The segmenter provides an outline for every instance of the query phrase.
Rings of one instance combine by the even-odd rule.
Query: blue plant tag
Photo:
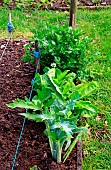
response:
[[[31,82],[32,87],[33,86],[35,81],[35,79],[32,79]]]
[[[14,28],[13,24],[12,23],[8,23],[7,27],[8,31],[8,32],[12,32]]]
[[[38,52],[34,50],[34,56],[35,58],[39,58],[40,56],[40,52]]]

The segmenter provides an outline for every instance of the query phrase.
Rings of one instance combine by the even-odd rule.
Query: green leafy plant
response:
[[[43,68],[46,66],[51,67],[51,63],[56,63],[57,67],[63,71],[67,69],[76,73],[78,79],[82,79],[85,77],[85,72],[87,64],[89,61],[85,54],[88,49],[88,44],[89,42],[88,37],[82,37],[82,32],[79,30],[78,29],[74,30],[72,28],[64,26],[60,26],[56,25],[58,26],[46,26],[44,29],[40,30],[34,30],[33,32],[35,35],[32,41],[36,41],[34,40],[37,39],[39,40],[39,45],[41,56],[41,67]],[[88,73],[88,72],[86,73],[87,75]]]
[[[29,169],[31,170],[38,170],[37,166],[35,164],[34,166]]]
[[[34,63],[33,50],[32,52],[33,48],[33,44],[29,43],[24,46],[24,47],[26,51],[26,53],[25,53],[23,58],[22,59],[23,63],[24,62],[30,61],[30,63]],[[32,57],[31,58],[31,56],[32,56]]]
[[[83,99],[92,93],[96,88],[97,90],[97,82],[91,82],[87,84],[83,84],[76,86],[75,85],[73,81],[75,77],[75,73],[67,73],[70,71],[66,70],[63,72],[60,70],[56,68],[52,68],[52,69],[47,68],[46,73],[42,75],[38,74],[36,74],[36,78],[34,84],[34,89],[37,94],[32,99],[32,101],[29,101],[29,99],[25,97],[25,100],[17,99],[17,101],[13,101],[13,103],[8,104],[8,107],[14,108],[17,107],[32,109],[32,113],[24,113],[20,114],[22,115],[29,119],[34,120],[37,122],[44,122],[46,126],[46,128],[44,132],[48,138],[49,140],[52,155],[55,160],[59,163],[61,162],[62,158],[61,158],[63,147],[64,146],[65,146],[65,150],[66,152],[63,158],[64,163],[65,161],[71,152],[77,142],[81,137],[83,133],[87,135],[87,129],[86,127],[82,127],[78,125],[79,117],[90,117],[96,115],[98,111],[96,107],[89,101],[84,101]],[[73,134],[77,134],[75,139]],[[37,112],[39,109],[40,113]]]

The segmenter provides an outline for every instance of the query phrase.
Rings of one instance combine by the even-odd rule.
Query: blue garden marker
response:
[[[14,27],[11,21],[11,13],[9,13],[8,16],[8,23],[7,28],[9,33],[13,33],[12,32],[14,28]]]
[[[12,23],[8,23],[7,28],[9,33],[11,33],[13,31],[14,27]]]
[[[34,57],[38,59],[40,58],[40,52],[35,50],[34,51]]]
[[[35,47],[34,51],[35,63],[36,63],[38,72],[40,72],[40,54],[38,46],[38,40],[35,40]]]

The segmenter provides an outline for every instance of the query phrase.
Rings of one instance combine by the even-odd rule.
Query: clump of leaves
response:
[[[43,68],[47,66],[50,67],[51,65],[51,63],[56,63],[57,67],[63,71],[67,69],[74,72],[76,75],[77,79],[81,80],[82,79],[87,76],[85,75],[90,73],[86,72],[85,73],[86,67],[89,61],[85,54],[88,49],[88,44],[89,42],[88,37],[82,37],[82,32],[78,29],[74,30],[70,27],[62,26],[57,26],[59,25],[55,26],[47,26],[43,28],[43,30],[32,31],[35,35],[33,39],[33,40],[38,39],[39,41],[39,47],[41,55],[41,68]],[[87,77],[89,76],[88,74]]]
[[[26,52],[25,53],[22,59],[23,62],[26,62],[30,61],[30,63],[34,63],[35,60],[33,55],[34,47],[34,43],[29,43],[24,46]]]
[[[29,169],[31,170],[38,170],[37,166],[35,164],[34,166]]]
[[[70,71],[66,70],[63,72],[60,70],[56,68],[51,68],[53,69],[45,69],[47,70],[45,74],[41,75],[40,74],[36,74],[34,85],[34,89],[37,94],[32,99],[32,101],[29,101],[29,99],[25,97],[25,100],[17,99],[17,101],[13,101],[13,103],[7,105],[12,108],[19,107],[23,108],[32,109],[32,113],[22,113],[21,115],[25,116],[26,118],[34,120],[37,122],[44,122],[46,126],[46,128],[44,132],[49,139],[50,146],[52,155],[55,160],[59,163],[61,162],[61,156],[64,144],[66,153],[63,157],[63,162],[66,162],[65,161],[71,152],[77,142],[81,137],[83,133],[87,135],[87,129],[86,127],[82,127],[78,125],[79,117],[90,117],[96,115],[98,111],[96,107],[89,101],[82,100],[88,96],[97,89],[97,82],[92,82],[75,86],[74,82],[73,81],[75,77],[75,73],[67,73]],[[72,138],[74,134],[77,134],[76,138]],[[39,109],[40,113],[38,114],[37,110],[38,111]]]

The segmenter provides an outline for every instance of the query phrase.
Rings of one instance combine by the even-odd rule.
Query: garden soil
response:
[[[14,41],[10,42],[6,49],[5,53],[0,63],[0,170],[11,170],[15,152],[18,140],[21,130],[23,121],[23,117],[18,114],[22,112],[25,112],[25,110],[17,108],[18,109],[11,109],[6,106],[6,104],[17,98],[24,98],[24,95],[28,97],[31,89],[31,81],[34,76],[35,68],[34,64],[24,63],[21,60],[22,57],[25,51],[23,46],[29,42],[21,40],[18,41]],[[41,123],[37,123],[33,121],[26,120],[25,126],[20,145],[15,165],[14,170],[29,170],[33,166],[37,164],[38,170],[70,170],[81,169],[81,162],[79,160],[80,168],[77,168],[77,148],[74,149],[70,156],[64,164],[58,164],[52,159],[49,146],[48,139],[44,134],[45,125]],[[7,42],[6,40],[0,40],[0,54],[2,54],[4,48]]]

